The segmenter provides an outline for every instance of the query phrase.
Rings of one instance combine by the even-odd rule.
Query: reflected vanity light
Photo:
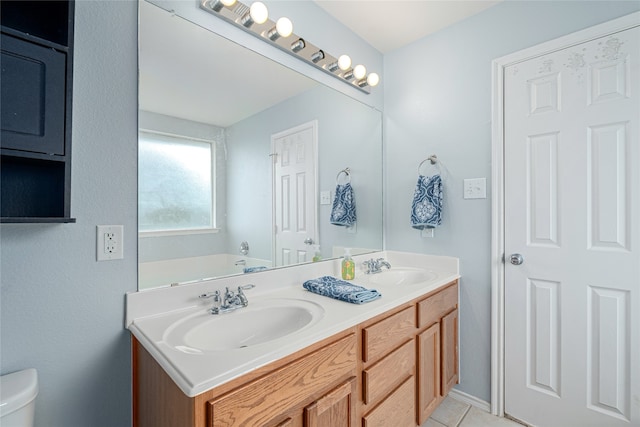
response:
[[[356,65],[353,69],[351,57],[344,54],[337,58],[293,33],[293,23],[288,17],[281,17],[275,22],[269,20],[269,12],[264,3],[257,1],[248,6],[236,0],[200,0],[200,8],[223,19],[241,29],[284,51],[363,92],[368,94],[371,92],[370,88],[376,86],[380,80],[379,76],[375,73],[368,74],[364,65]],[[291,42],[284,40],[290,37],[295,41]]]

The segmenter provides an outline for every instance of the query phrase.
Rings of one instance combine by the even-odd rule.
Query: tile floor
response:
[[[445,399],[426,422],[420,427],[523,427],[522,425],[507,419],[494,416],[484,411],[450,397],[446,397]]]

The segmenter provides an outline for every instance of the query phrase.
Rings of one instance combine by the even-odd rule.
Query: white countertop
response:
[[[360,305],[343,302],[309,292],[302,287],[303,281],[324,275],[338,276],[339,260],[309,264],[171,288],[127,294],[127,327],[187,396],[193,397],[260,367],[270,363],[432,291],[460,277],[457,258],[386,251],[354,257],[359,266],[364,259],[383,257],[391,263],[392,268],[397,266],[420,268],[431,271],[436,276],[426,282],[408,285],[383,285],[371,286],[368,277],[359,270],[353,283],[378,290],[383,296],[374,301]],[[269,342],[244,348],[191,354],[177,349],[165,342],[165,333],[170,326],[188,316],[206,312],[212,303],[198,300],[197,295],[227,286],[233,287],[251,282],[257,287],[245,292],[250,302],[274,298],[301,299],[315,303],[324,309],[324,317],[296,332]],[[230,317],[239,311],[221,315]]]

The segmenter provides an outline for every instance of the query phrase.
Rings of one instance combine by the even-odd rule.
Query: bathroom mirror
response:
[[[312,261],[318,244],[321,258],[326,260],[341,255],[345,247],[352,248],[352,254],[382,250],[382,121],[381,112],[146,1],[140,1],[139,29],[139,290],[216,277],[222,277]],[[337,184],[350,180],[355,196],[357,221],[354,227],[335,226],[329,220]],[[282,165],[302,159],[302,153],[311,157],[303,171],[283,172]],[[299,249],[281,240],[294,239]]]

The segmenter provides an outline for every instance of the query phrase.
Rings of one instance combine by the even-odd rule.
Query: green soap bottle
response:
[[[322,257],[319,245],[315,245],[315,249],[313,258],[312,259],[313,262],[321,261],[322,259]]]
[[[351,256],[350,252],[350,248],[345,248],[345,253],[341,265],[341,274],[343,280],[353,280],[355,277],[355,263]]]

